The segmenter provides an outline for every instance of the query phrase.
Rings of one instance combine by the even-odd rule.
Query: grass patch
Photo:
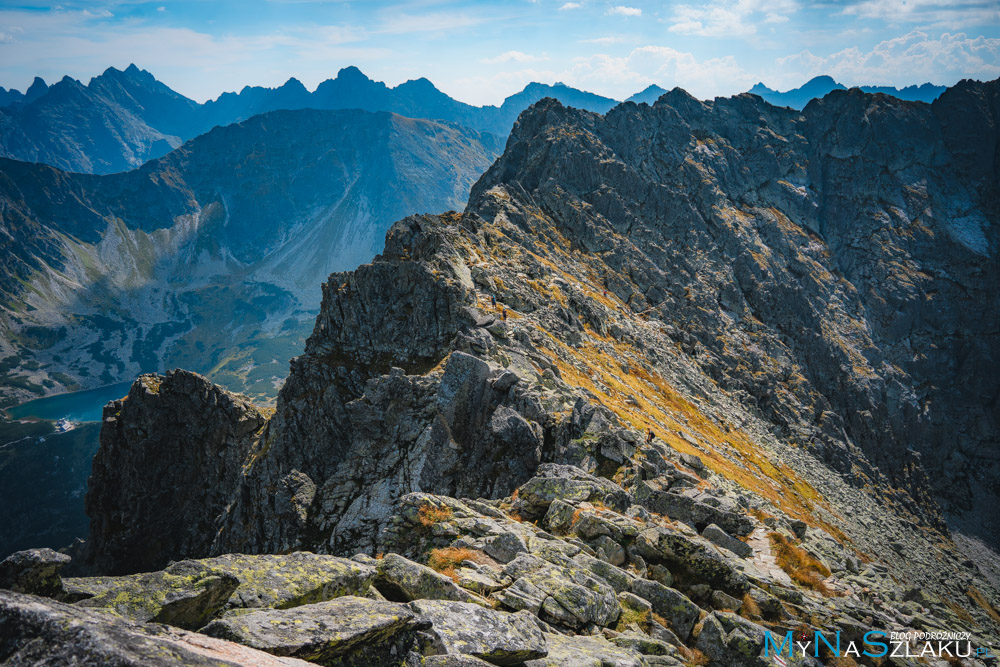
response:
[[[428,566],[440,573],[450,577],[453,581],[457,581],[457,576],[454,569],[464,561],[470,561],[481,564],[489,563],[490,559],[486,555],[479,551],[467,548],[447,547],[448,548],[433,549],[430,553],[428,559]]]
[[[749,593],[748,593],[743,596],[739,614],[749,620],[756,620],[762,618],[762,613],[760,607]]]
[[[650,611],[623,607],[617,623],[616,631],[625,632],[632,623],[634,623],[644,630],[648,629],[650,622]],[[668,624],[663,627],[670,627]]]
[[[418,513],[418,521],[424,527],[430,527],[439,522],[450,518],[453,513],[452,509],[446,506],[439,507],[427,504],[420,506]]]
[[[835,594],[823,580],[832,574],[827,567],[803,549],[797,546],[783,534],[771,531],[768,536],[778,564],[789,576],[792,580],[801,585],[816,591],[827,597],[833,597]]]
[[[989,615],[994,622],[1000,624],[1000,613],[978,589],[971,587],[966,591],[966,595]]]
[[[703,667],[709,664],[710,660],[709,657],[699,650],[691,648],[682,645],[677,647],[679,653],[682,657],[686,666],[689,667]]]

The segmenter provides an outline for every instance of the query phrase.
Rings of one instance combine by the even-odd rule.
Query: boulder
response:
[[[635,579],[632,583],[632,593],[650,602],[655,613],[667,619],[670,623],[671,627],[682,640],[686,639],[690,634],[692,629],[700,614],[700,608],[681,593],[657,582],[643,579]]]
[[[518,665],[527,660],[544,657],[547,653],[545,640],[535,620],[528,613],[505,613],[467,603],[438,600],[421,600],[410,603],[410,607],[422,619],[430,622],[431,626],[424,634],[432,639],[424,648],[423,653],[446,654],[469,654],[497,665]]]
[[[272,608],[281,609],[328,600],[347,595],[365,596],[375,575],[375,567],[346,559],[304,552],[296,552],[285,555],[255,555],[229,554],[199,561],[206,566],[235,576],[239,581],[239,585],[226,604],[226,608]]]
[[[45,596],[55,597],[61,594],[63,589],[59,571],[71,561],[70,557],[47,548],[15,552],[0,562],[0,588],[22,593],[28,593]]]
[[[451,579],[426,566],[416,563],[396,554],[389,554],[379,560],[374,582],[380,593],[390,600],[405,602],[422,599],[436,599],[484,604],[482,599],[456,585]]]
[[[558,567],[536,558],[522,556],[506,567],[503,573],[515,579],[513,585],[495,595],[503,604],[514,609],[526,609],[540,615],[544,619],[572,628],[580,628],[590,623],[603,627],[610,625],[616,621],[620,612],[614,589],[581,569],[574,567]]]
[[[518,489],[518,507],[526,514],[533,517],[545,515],[553,501],[574,502],[601,500],[610,506],[624,508],[628,506],[628,497],[619,486],[605,479],[593,476],[574,466],[555,464],[543,464],[538,467],[536,475]]]
[[[141,622],[154,621],[189,629],[199,629],[223,608],[239,584],[239,580],[231,574],[207,566],[197,561],[188,560],[175,563],[163,571],[118,577],[103,577],[66,579],[67,595],[77,598],[87,596],[77,602],[78,606],[100,609],[130,620]]]
[[[631,649],[616,646],[601,636],[569,636],[548,633],[544,635],[549,654],[543,658],[526,662],[524,667],[647,667],[642,655]]]
[[[210,636],[237,642],[275,655],[298,657],[323,665],[349,664],[353,666],[378,667],[382,665],[400,664],[416,643],[416,632],[427,627],[406,605],[349,596],[344,596],[330,601],[301,606],[285,610],[260,610],[232,613],[207,625],[202,632]]]
[[[711,524],[702,531],[702,536],[717,545],[743,558],[747,558],[753,555],[753,549],[747,544],[731,536],[715,524]]]
[[[237,644],[171,627],[153,624],[139,624],[88,609],[39,597],[0,590],[0,661],[10,666],[47,665],[77,665],[81,667],[308,667],[309,663],[292,658],[279,657]]]

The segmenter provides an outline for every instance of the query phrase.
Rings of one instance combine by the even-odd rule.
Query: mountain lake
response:
[[[123,382],[92,389],[66,393],[35,399],[5,410],[10,419],[18,419],[31,417],[50,420],[67,419],[72,422],[101,421],[104,404],[127,395],[132,382]]]

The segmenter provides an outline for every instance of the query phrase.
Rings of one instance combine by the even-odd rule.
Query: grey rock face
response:
[[[84,598],[76,602],[78,606],[103,610],[130,620],[141,622],[154,621],[196,631],[222,609],[239,584],[239,580],[231,574],[209,567],[199,561],[182,561],[171,565],[164,571],[117,578],[107,577],[67,579],[65,585],[68,597],[73,599]]]
[[[436,651],[448,654],[469,654],[497,665],[518,665],[528,660],[544,657],[547,653],[546,641],[531,615],[502,613],[467,603],[444,601],[422,600],[411,603],[410,607],[423,619],[430,622],[431,626],[426,632],[431,638],[431,647],[424,650],[425,655]]]
[[[747,544],[733,537],[714,524],[711,524],[702,531],[702,536],[708,539],[714,543],[742,557],[749,557],[753,552],[752,548]]]
[[[172,559],[206,556],[218,515],[224,510],[239,481],[240,472],[255,433],[266,424],[265,414],[244,397],[226,392],[198,375],[178,370],[163,377],[145,376],[136,381],[126,399],[106,406],[101,447],[93,462],[92,479],[86,502],[91,521],[91,540],[94,569],[106,574],[154,570]],[[177,493],[196,480],[212,480],[196,484],[196,496],[178,504]]]
[[[27,593],[44,596],[55,597],[62,593],[62,585],[59,573],[65,565],[70,562],[70,557],[47,548],[16,552],[0,562],[0,589],[5,589],[20,593]]]
[[[396,554],[389,554],[378,561],[375,583],[380,593],[392,600],[404,602],[423,599],[456,601],[466,603],[476,602],[477,598],[457,585],[448,578],[421,564],[410,561]]]
[[[277,657],[244,646],[165,626],[137,624],[94,611],[60,603],[52,600],[0,590],[0,660],[12,667],[46,664],[59,665],[134,667],[215,667],[223,666],[268,667],[306,667],[309,663],[296,659]]]
[[[237,642],[275,655],[308,658],[310,662],[328,665],[342,664],[363,667],[402,664],[415,643],[415,631],[427,626],[403,605],[348,596],[325,602],[284,610],[265,610],[248,612],[214,621],[202,630],[207,635]]]

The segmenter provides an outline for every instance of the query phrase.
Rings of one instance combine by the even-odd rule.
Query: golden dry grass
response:
[[[431,550],[428,559],[428,566],[440,573],[457,581],[455,568],[466,560],[482,564],[490,563],[490,559],[482,552],[467,548],[448,547]]]
[[[781,533],[773,532],[768,535],[777,563],[789,576],[793,581],[818,592],[827,597],[833,597],[834,593],[824,581],[831,573],[827,567],[803,549],[793,544],[791,540]]]
[[[449,507],[441,507],[425,504],[420,507],[418,511],[418,520],[421,525],[425,527],[430,527],[441,521],[446,520],[452,516],[453,512]]]
[[[971,587],[966,592],[967,596],[987,613],[995,622],[1000,623],[1000,613],[986,598],[977,588],[969,586]]]

